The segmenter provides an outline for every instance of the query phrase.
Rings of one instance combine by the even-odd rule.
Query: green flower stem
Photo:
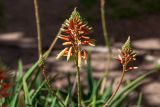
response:
[[[78,63],[78,56],[79,48],[74,47],[75,49],[76,50],[77,50],[75,53],[74,57],[76,66],[77,68],[77,76],[76,74],[77,78],[76,77],[77,80],[77,88],[78,102],[78,107],[81,107],[81,92],[80,79],[80,67]]]
[[[38,0],[34,0],[35,16],[36,20],[37,34],[38,44],[38,48],[39,58],[43,57],[42,56],[42,37],[41,33],[40,22],[39,11],[38,4]]]
[[[78,101],[78,107],[81,107],[81,93],[80,80],[80,68],[77,63],[77,87]]]
[[[123,81],[125,74],[126,69],[126,65],[123,65],[123,68],[120,81],[118,85],[117,86],[116,90],[114,92],[104,105],[103,107],[107,107],[108,106],[110,102],[114,97],[118,91]]]
[[[48,88],[51,94],[56,97],[59,102],[64,106],[62,107],[66,107],[62,100],[61,100],[59,96],[58,97],[56,93],[54,88],[53,90],[52,87],[50,83],[47,75],[46,74],[46,69],[44,63],[41,67],[42,71],[48,86]]]
[[[105,13],[105,0],[100,0],[100,4],[101,18],[103,33],[105,41],[105,46],[107,47],[108,45],[108,53],[107,58],[108,58],[107,62],[106,66],[107,65],[105,69],[105,71],[103,75],[105,75],[103,77],[102,86],[101,84],[100,94],[103,94],[105,87],[107,78],[105,77],[108,77],[111,63],[111,59],[112,53],[110,42],[107,30],[106,20]]]
[[[56,37],[52,43],[50,47],[46,53],[45,53],[43,57],[42,53],[43,55],[42,50],[42,38],[40,24],[39,9],[38,4],[38,0],[34,0],[35,15],[36,21],[37,32],[38,46],[39,60],[39,65],[41,68],[46,81],[47,81],[47,84],[49,88],[51,93],[55,96],[60,103],[65,107],[65,105],[60,98],[56,95],[55,90],[52,90],[52,88],[49,82],[48,78],[46,74],[46,69],[43,63],[44,63],[44,58],[47,59],[47,58],[51,52],[55,44],[58,39],[58,37],[61,32],[61,31],[60,29]]]
[[[45,58],[46,59],[47,59],[53,48],[58,39],[58,37],[61,32],[61,31],[60,29],[56,37],[53,41],[51,45],[50,46],[50,47],[46,53],[42,56],[43,52],[42,54],[42,38],[40,24],[39,10],[38,5],[38,0],[34,0],[35,14],[36,22],[37,32],[38,46],[39,60],[40,63],[38,64],[40,65],[44,76],[46,81],[47,81],[48,89],[49,87],[50,91],[53,95],[54,96],[55,96],[60,103],[65,107],[65,105],[60,98],[56,95],[55,90],[52,90],[52,88],[49,82],[49,80],[46,74],[46,69],[43,63]]]
[[[108,46],[109,50],[109,52],[111,52],[111,48],[109,39],[107,29],[106,23],[105,10],[105,0],[101,0],[101,17],[102,25],[103,33],[105,41],[105,45]]]

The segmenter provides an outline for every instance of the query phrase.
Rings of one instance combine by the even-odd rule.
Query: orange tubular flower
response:
[[[122,65],[126,65],[127,66],[129,62],[137,60],[136,59],[135,56],[136,58],[136,53],[134,52],[133,51],[130,41],[130,37],[128,37],[127,41],[126,41],[121,50],[119,50],[120,53],[121,54],[117,56],[119,57],[115,59],[118,60]],[[126,71],[131,70],[137,69],[139,67],[128,67],[126,70]]]
[[[133,50],[130,39],[130,37],[128,37],[127,41],[126,41],[121,50],[120,51],[119,49],[120,53],[116,59],[117,60],[122,64],[123,68],[122,67],[122,72],[120,80],[115,90],[112,94],[111,96],[104,105],[103,107],[108,107],[109,104],[114,97],[118,91],[123,81],[125,74],[126,71],[137,69],[139,67],[128,67],[128,64],[132,61],[136,60],[135,58],[136,54]]]
[[[62,34],[58,37],[66,42],[63,43],[63,45],[67,47],[66,48],[60,52],[57,56],[57,60],[58,59],[63,56],[67,56],[67,61],[69,60],[72,55],[75,59],[78,59],[78,66],[82,65],[81,64],[82,58],[86,63],[87,59],[87,51],[82,49],[82,45],[87,45],[94,46],[94,44],[95,40],[93,39],[89,39],[91,38],[86,35],[88,35],[92,32],[92,28],[88,26],[87,27],[87,22],[86,22],[82,19],[80,15],[76,10],[76,8],[75,8],[70,17],[68,20],[66,20],[62,26],[61,30],[63,34]]]

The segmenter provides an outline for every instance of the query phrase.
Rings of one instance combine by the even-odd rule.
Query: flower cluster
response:
[[[63,44],[63,45],[67,47],[61,51],[57,56],[57,59],[63,56],[67,56],[67,61],[69,60],[71,56],[72,56],[77,59],[78,59],[78,65],[81,65],[81,60],[83,59],[86,63],[87,59],[87,51],[82,49],[82,45],[87,45],[94,46],[94,45],[95,40],[93,39],[89,39],[91,38],[87,36],[92,32],[92,28],[87,25],[87,22],[85,22],[77,11],[76,8],[75,8],[71,15],[69,19],[64,22],[64,24],[63,24],[61,29],[62,33],[59,37],[61,39],[65,41]]]
[[[10,84],[6,82],[7,78],[7,75],[3,69],[0,69],[0,98],[6,97],[10,95],[6,92],[9,90],[10,86]]]
[[[117,60],[123,65],[127,66],[129,62],[137,60],[136,59],[135,56],[136,58],[136,53],[134,52],[131,44],[130,37],[128,37],[127,41],[126,41],[121,50],[119,50],[120,54],[119,53],[118,58],[115,59]],[[129,67],[129,69],[128,67],[126,71],[131,70],[137,69],[139,67]]]

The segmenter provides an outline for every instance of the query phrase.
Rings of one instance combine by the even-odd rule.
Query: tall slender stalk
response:
[[[45,79],[47,82],[48,87],[53,96],[55,96],[60,103],[65,107],[65,105],[61,99],[56,95],[55,90],[52,90],[52,86],[50,85],[49,80],[46,74],[46,69],[44,63],[44,59],[42,53],[43,55],[42,50],[42,37],[41,33],[40,20],[39,13],[38,0],[34,0],[35,15],[36,21],[37,32],[38,46],[39,59],[40,63],[39,65],[40,65],[43,75],[45,78]],[[61,31],[60,29],[56,37],[52,43],[50,47],[46,53],[44,55],[45,58],[49,57],[48,56],[51,52],[51,51],[53,48],[57,40],[58,40],[58,36],[61,32]]]
[[[41,68],[46,81],[49,89],[52,95],[56,97],[59,102],[64,106],[62,107],[65,107],[65,104],[63,102],[56,93],[54,88],[53,90],[52,87],[50,83],[47,75],[46,74],[46,69],[45,65],[42,65]]]
[[[100,6],[101,10],[101,17],[102,25],[103,33],[105,41],[105,45],[108,46],[109,52],[111,52],[111,48],[109,39],[108,35],[106,22],[105,11],[105,0],[101,0],[101,8]]]
[[[119,57],[115,59],[121,63],[123,68],[122,67],[122,72],[120,81],[116,88],[116,89],[111,96],[104,105],[103,107],[107,107],[108,106],[110,102],[114,97],[118,91],[123,81],[124,75],[125,77],[125,72],[130,70],[134,70],[138,68],[136,67],[131,66],[127,68],[127,66],[131,61],[135,61],[137,59],[135,58],[136,54],[133,50],[130,39],[130,35],[127,40],[122,47],[122,49],[118,51],[121,53],[117,56]]]
[[[66,34],[64,35],[59,36],[59,38],[65,41],[63,44],[66,47],[57,55],[56,59],[58,59],[62,57],[63,56],[67,56],[67,61],[69,60],[72,55],[74,58],[75,64],[77,68],[77,87],[78,103],[78,107],[81,107],[81,96],[80,79],[80,67],[82,63],[82,61],[83,59],[86,63],[88,56],[88,54],[86,50],[82,49],[82,45],[87,45],[94,46],[94,40],[87,36],[87,35],[91,33],[92,29],[91,27],[87,26],[87,25],[86,21],[83,20],[79,13],[75,8],[70,17],[70,18],[65,21],[62,25],[61,30]]]
[[[77,65],[77,87],[78,101],[78,107],[81,107],[81,92],[80,79],[80,68],[77,63],[76,67]]]
[[[103,33],[105,41],[105,46],[108,47],[108,51],[107,58],[108,58],[107,62],[106,66],[107,65],[105,69],[105,72],[103,76],[103,79],[100,91],[100,94],[103,94],[105,87],[107,78],[106,78],[109,74],[110,67],[111,63],[111,58],[112,52],[110,42],[108,35],[106,22],[105,9],[105,0],[101,0],[100,3],[101,1],[100,6],[101,14],[101,18]]]
[[[42,55],[42,38],[40,24],[40,20],[39,13],[38,0],[34,0],[35,16],[36,20],[36,23],[37,33],[38,45],[38,49],[39,59]]]
[[[122,73],[121,76],[120,81],[115,90],[112,94],[111,96],[107,101],[103,107],[107,107],[108,106],[110,102],[116,94],[118,91],[123,81],[125,74],[126,69],[126,65],[123,65]]]
[[[74,47],[76,51],[74,55],[74,59],[77,70],[77,73],[75,78],[77,79],[77,88],[78,102],[78,107],[81,107],[81,90],[80,77],[80,71],[79,58],[79,54],[78,54],[80,50],[79,49],[78,47]]]

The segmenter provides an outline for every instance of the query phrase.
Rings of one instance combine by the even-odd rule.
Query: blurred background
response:
[[[139,53],[138,61],[137,65],[140,66],[140,71],[134,72],[127,76],[134,78],[135,75],[144,74],[142,73],[154,69],[156,65],[160,63],[160,0],[106,0],[106,16],[107,28],[110,39],[112,46],[115,50],[120,47],[122,42],[124,42],[129,35],[130,35],[133,42],[133,46]],[[11,69],[16,69],[17,67],[18,60],[22,60],[26,68],[30,66],[33,62],[37,61],[37,47],[36,28],[35,21],[33,0],[0,0],[0,57],[1,61],[5,64]],[[89,25],[93,27],[94,31],[93,36],[96,40],[96,47],[92,50],[94,50],[92,56],[93,60],[94,72],[103,72],[105,68],[104,59],[108,50],[104,46],[104,41],[102,27],[101,23],[100,4],[100,0],[39,0],[40,15],[41,27],[43,38],[43,47],[44,51],[47,50],[52,41],[55,37],[61,25],[65,19],[69,17],[75,6],[82,16],[88,21]],[[141,86],[139,90],[143,91],[145,97],[143,101],[145,107],[160,107],[160,79],[159,75],[154,75],[150,77],[144,86]],[[72,64],[64,64],[67,62],[63,61],[56,62],[55,57],[58,50],[62,48],[61,43],[59,40],[52,55],[47,62],[51,65],[50,71],[62,71],[60,72],[74,71]],[[111,78],[119,75],[120,73],[115,70],[118,70],[116,64],[112,64],[115,65],[112,68],[114,72],[111,74]]]

